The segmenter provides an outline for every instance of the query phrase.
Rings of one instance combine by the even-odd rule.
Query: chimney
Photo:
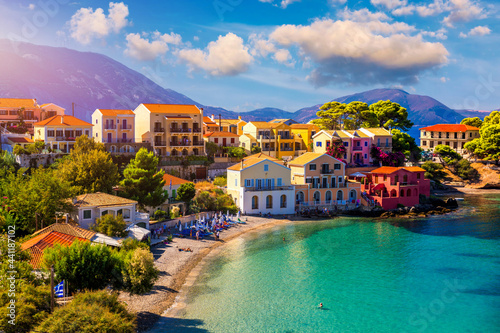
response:
[[[238,120],[241,120],[241,116],[238,116]]]
[[[244,159],[242,159],[241,162],[241,169],[243,169],[244,165]]]
[[[202,107],[200,109],[203,113],[204,108]]]
[[[214,120],[214,114],[212,114],[210,118],[213,122]]]
[[[61,118],[61,124],[65,123],[64,122],[64,115],[62,115]]]

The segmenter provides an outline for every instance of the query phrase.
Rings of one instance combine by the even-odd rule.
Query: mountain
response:
[[[468,118],[478,117],[484,120],[485,117],[489,115],[492,111],[484,111],[466,110],[454,110],[458,113],[464,117],[470,117]]]
[[[66,48],[35,45],[28,43],[14,42],[2,39],[0,45],[0,96],[16,98],[36,98],[40,104],[52,102],[65,108],[67,113],[71,114],[71,105],[75,102],[75,116],[88,121],[96,108],[119,108],[134,109],[141,103],[195,104],[204,108],[204,114],[220,114],[224,117],[237,118],[236,113],[220,108],[204,106],[173,90],[161,87],[143,75],[108,57],[97,53],[75,51]]]

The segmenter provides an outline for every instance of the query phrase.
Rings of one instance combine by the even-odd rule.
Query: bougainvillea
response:
[[[371,149],[371,154],[372,158],[376,161],[381,161],[383,166],[402,166],[405,160],[405,156],[403,153],[399,152],[391,152],[387,153],[381,150],[380,147],[373,145]]]
[[[342,142],[332,142],[331,145],[326,148],[326,154],[327,154],[343,162],[343,164],[347,162],[343,159],[346,153],[346,149]]]

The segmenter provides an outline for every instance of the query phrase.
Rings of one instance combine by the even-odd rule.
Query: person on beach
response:
[[[283,237],[283,241],[285,242],[285,237]]]
[[[216,235],[216,240],[219,240],[219,236],[220,236],[219,230],[217,230]]]

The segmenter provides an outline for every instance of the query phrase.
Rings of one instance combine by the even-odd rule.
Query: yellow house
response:
[[[227,192],[233,199],[243,214],[293,214],[294,212],[294,200],[295,190],[291,183],[291,170],[281,164],[269,159],[253,158],[247,158],[227,169]]]
[[[299,157],[303,152],[313,152],[313,139],[312,139],[314,135],[319,132],[319,126],[312,124],[293,124],[289,127],[296,138],[300,139],[300,150],[303,151],[299,153]]]
[[[355,182],[349,182],[345,176],[346,164],[330,155],[310,152],[308,152],[300,156],[289,162],[288,165],[291,170],[292,182],[295,186],[295,202],[299,209],[307,207],[322,207],[320,208],[349,204],[359,204],[360,194],[360,184]]]
[[[233,133],[238,135],[242,135],[243,133],[243,127],[248,123],[240,118],[242,117],[238,115],[238,119],[222,119],[221,121],[222,131],[225,131]],[[214,121],[218,124],[220,123],[216,120]]]
[[[135,138],[137,142],[149,142],[157,154],[167,156],[172,156],[205,155],[204,146],[204,141],[202,137],[203,121],[203,111],[194,105],[160,104],[140,104],[134,111],[136,116],[135,121]]]
[[[67,115],[62,116],[58,115],[34,124],[34,141],[43,141],[54,150],[59,150],[65,153],[69,153],[73,147],[77,136],[85,135],[92,138],[92,129],[93,125],[75,117]]]

